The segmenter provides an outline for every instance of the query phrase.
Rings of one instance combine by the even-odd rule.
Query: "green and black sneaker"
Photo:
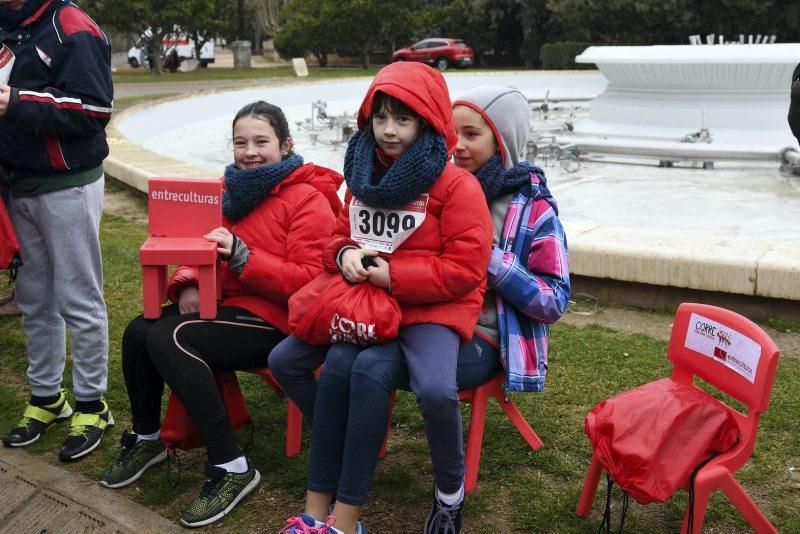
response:
[[[210,524],[218,520],[224,516],[258,485],[260,481],[260,473],[248,463],[248,470],[244,473],[233,473],[208,463],[205,464],[206,479],[200,494],[190,505],[179,520],[184,527],[198,527]]]
[[[107,468],[99,481],[101,485],[114,489],[126,486],[137,480],[148,468],[166,460],[168,454],[165,444],[160,438],[156,440],[137,440],[137,435],[124,430],[120,440],[121,451],[117,460]]]
[[[64,442],[59,454],[59,459],[66,462],[78,459],[88,454],[97,447],[106,431],[115,424],[109,408],[104,399],[100,399],[104,409],[98,413],[88,413],[76,412],[72,415],[70,432]]]
[[[28,404],[18,425],[9,431],[3,439],[3,444],[8,447],[21,447],[29,445],[37,441],[50,425],[65,420],[71,416],[73,412],[66,399],[65,390],[61,389],[58,401],[50,405],[38,407]]]

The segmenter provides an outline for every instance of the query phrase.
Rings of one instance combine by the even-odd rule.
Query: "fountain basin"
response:
[[[678,143],[683,136],[707,127],[713,136],[713,142],[705,146],[709,149],[751,150],[779,154],[783,148],[797,145],[787,126],[786,118],[789,102],[789,89],[792,72],[800,58],[800,44],[742,45],[733,44],[714,46],[646,46],[590,47],[575,59],[577,63],[596,64],[608,83],[605,91],[592,101],[588,118],[575,124],[576,139],[587,138],[624,146],[626,139],[643,139],[667,143]]]
[[[572,175],[557,166],[545,168],[551,189],[557,198],[569,241],[571,270],[576,276],[778,299],[800,300],[800,186],[797,181],[780,175],[775,164],[753,163],[744,168],[719,166],[713,172],[695,168],[661,168],[617,162],[591,162]],[[326,99],[329,113],[353,112],[369,82],[369,78],[334,82],[296,83],[284,87],[268,86],[199,95],[139,106],[116,116],[110,128],[111,156],[106,163],[107,173],[145,191],[148,176],[219,176],[230,159],[230,122],[237,109],[254,99],[263,99],[283,105],[293,128],[298,152],[310,161],[341,170],[344,148],[311,143],[307,134],[294,128],[295,122],[309,116],[313,99]],[[465,73],[446,76],[453,97],[478,84],[491,83],[519,87],[528,98],[542,98],[550,90],[550,96],[584,98],[601,94],[607,82],[599,73]]]

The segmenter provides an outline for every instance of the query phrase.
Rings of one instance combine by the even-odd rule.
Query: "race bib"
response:
[[[422,225],[425,219],[429,195],[423,194],[400,208],[394,209],[372,208],[353,196],[349,210],[350,218],[351,238],[364,248],[368,248],[381,252],[391,253],[395,250]]]
[[[0,83],[7,84],[9,80],[15,59],[15,55],[7,46],[3,45],[0,49]]]

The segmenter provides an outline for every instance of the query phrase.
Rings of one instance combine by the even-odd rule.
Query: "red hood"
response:
[[[300,183],[307,183],[323,193],[330,205],[333,213],[338,216],[342,203],[338,195],[338,191],[343,181],[343,177],[336,171],[309,163],[306,163],[298,168],[292,173],[273,188],[272,194],[275,194],[283,188]]]
[[[401,101],[417,113],[432,127],[444,137],[448,148],[448,156],[452,155],[457,141],[457,135],[452,120],[451,103],[447,86],[443,77],[438,71],[422,63],[412,62],[399,62],[390,64],[379,71],[369,88],[360,107],[357,120],[360,129],[365,127],[370,119],[373,99],[376,92],[380,91]]]

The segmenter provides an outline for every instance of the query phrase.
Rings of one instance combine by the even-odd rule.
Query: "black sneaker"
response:
[[[433,505],[426,518],[424,529],[424,534],[459,534],[461,530],[461,518],[464,505],[464,497],[457,503],[453,505],[449,505],[439,500],[434,487],[434,494]]]
[[[128,485],[135,481],[150,467],[166,460],[167,456],[167,450],[165,444],[160,438],[156,440],[137,440],[137,435],[124,430],[120,440],[121,451],[117,460],[107,468],[99,481],[101,485],[111,488],[120,488]]]
[[[115,424],[109,408],[104,399],[99,399],[105,409],[98,413],[87,413],[75,412],[72,417],[70,431],[59,453],[59,459],[66,462],[78,459],[88,454],[97,447],[106,431]]]
[[[18,425],[9,431],[3,439],[3,444],[7,447],[21,447],[29,445],[37,441],[41,436],[52,424],[63,421],[69,418],[73,412],[66,399],[65,390],[61,389],[58,401],[50,405],[38,407],[28,404]]]
[[[180,523],[186,527],[198,527],[210,524],[223,517],[257,486],[260,481],[260,473],[248,463],[248,470],[244,473],[236,473],[228,472],[207,462],[205,466],[206,478],[200,494],[190,505],[180,518]]]

